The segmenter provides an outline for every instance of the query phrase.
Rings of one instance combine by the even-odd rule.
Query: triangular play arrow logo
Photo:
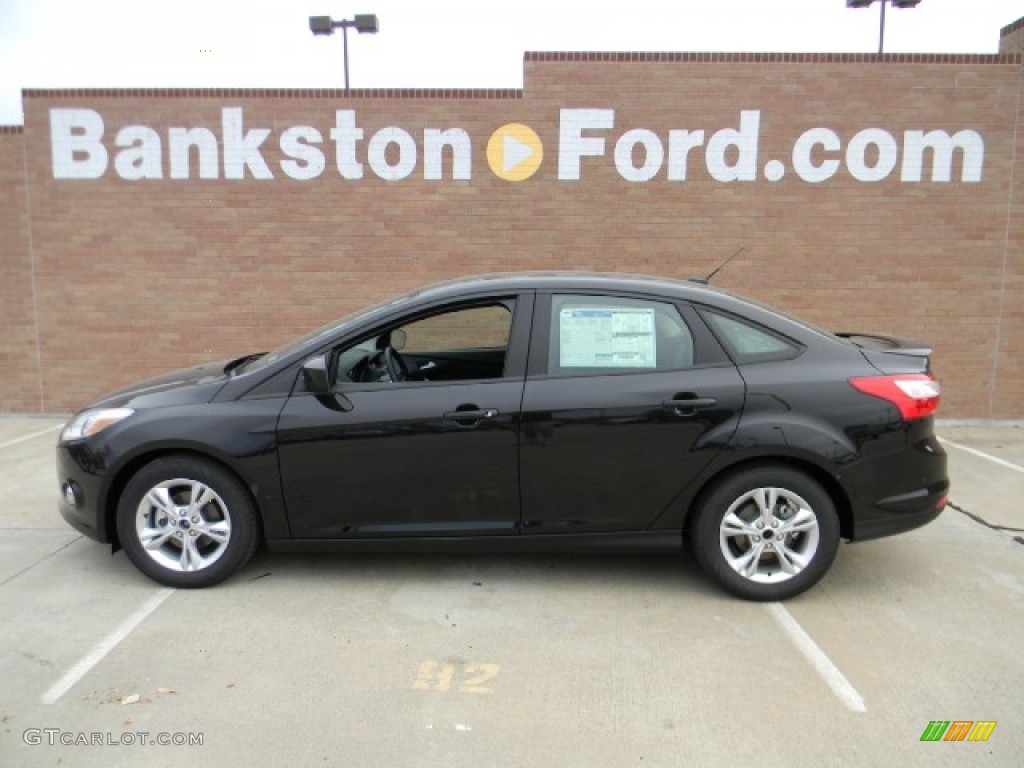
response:
[[[503,141],[503,159],[502,166],[503,172],[507,173],[523,162],[529,159],[533,156],[534,152],[533,148],[527,144],[523,143],[513,136],[506,134]]]

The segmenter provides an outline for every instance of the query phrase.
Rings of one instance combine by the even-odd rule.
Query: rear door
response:
[[[744,404],[744,384],[738,372],[691,307],[666,300],[633,295],[538,293],[528,374],[524,394],[520,458],[524,533],[572,533],[646,530],[731,438]]]

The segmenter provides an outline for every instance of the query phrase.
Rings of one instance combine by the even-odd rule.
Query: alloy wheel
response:
[[[806,500],[791,490],[775,487],[759,487],[746,492],[732,503],[722,518],[719,535],[721,551],[729,567],[743,578],[759,583],[774,583],[789,580],[803,571],[814,558],[820,542],[818,517]]]
[[[231,516],[227,505],[218,493],[209,486],[197,480],[181,478],[162,481],[148,490],[138,504],[135,517],[135,531],[145,553],[159,565],[172,571],[189,572],[204,570],[218,560],[228,548],[232,531]]]

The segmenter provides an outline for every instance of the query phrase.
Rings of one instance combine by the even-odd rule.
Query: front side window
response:
[[[406,336],[404,350],[408,353],[435,353],[454,350],[473,349],[504,349],[508,343],[512,317],[509,307],[500,304],[471,307],[430,316],[401,327]]]
[[[353,382],[453,381],[500,378],[503,374],[512,323],[514,301],[509,301],[444,309],[418,318],[407,323],[391,326],[339,351],[336,356],[335,382]]]
[[[552,319],[550,332],[548,370],[552,375],[690,368],[694,362],[693,336],[674,305],[650,300],[601,296],[557,295],[552,298]]]

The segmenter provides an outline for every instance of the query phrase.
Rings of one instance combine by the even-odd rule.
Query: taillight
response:
[[[924,418],[933,414],[937,409],[939,403],[941,390],[940,384],[934,377],[924,374],[903,374],[850,378],[850,383],[854,388],[866,394],[886,400],[896,405],[903,419],[909,421]]]

